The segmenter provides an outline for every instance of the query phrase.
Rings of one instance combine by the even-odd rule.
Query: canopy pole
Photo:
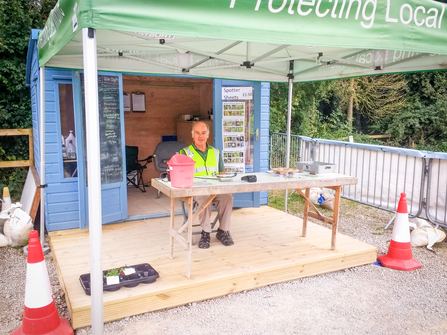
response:
[[[90,253],[91,295],[91,306],[92,334],[97,335],[102,335],[104,327],[103,294],[102,253],[102,229],[101,186],[99,124],[98,90],[97,59],[96,31],[91,28],[83,28],[82,31],[85,98],[85,113],[87,160],[88,206]]]
[[[286,168],[289,168],[290,162],[290,153],[291,131],[291,123],[292,101],[293,81],[294,77],[293,73],[294,67],[294,62],[293,60],[289,62],[288,84],[289,82],[288,91],[288,102],[287,125],[287,129],[286,152]],[[286,188],[284,196],[284,210],[287,214],[288,191]]]
[[[44,199],[45,193],[45,66],[39,68],[40,74],[40,91],[39,95],[40,101],[40,131],[39,135],[40,157],[40,218],[40,241],[43,250],[44,246],[45,208],[45,197]]]

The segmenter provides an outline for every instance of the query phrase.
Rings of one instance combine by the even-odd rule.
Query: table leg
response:
[[[173,230],[174,228],[174,224],[175,206],[175,198],[171,198],[170,220],[170,229]],[[171,233],[170,235],[170,259],[173,259],[174,245],[174,237]]]
[[[340,206],[341,192],[342,188],[341,186],[337,186],[332,189],[335,189],[334,206],[333,220],[332,227],[332,234],[331,249],[334,250],[336,249],[336,238],[338,227],[339,214]]]
[[[187,244],[188,248],[187,253],[187,263],[186,276],[189,280],[191,272],[192,251],[192,226],[194,217],[193,216],[193,200],[192,197],[188,203],[188,218],[187,239]]]
[[[178,198],[182,201],[187,205],[188,211],[188,220],[182,224],[182,225],[178,230],[174,229],[175,200],[175,198],[171,198],[171,218],[169,231],[170,237],[170,249],[171,253],[170,258],[173,259],[174,240],[177,240],[180,244],[184,246],[187,251],[187,256],[186,254],[187,262],[186,277],[190,279],[192,256],[192,227],[193,223],[198,217],[212,201],[217,195],[211,195],[201,206],[201,207],[197,209],[195,213],[193,213],[193,197],[186,197]],[[180,235],[186,231],[186,238]]]
[[[305,193],[305,200],[303,216],[302,237],[306,237],[307,231],[307,223],[309,211],[309,201],[308,201],[310,194],[310,188],[306,188]]]

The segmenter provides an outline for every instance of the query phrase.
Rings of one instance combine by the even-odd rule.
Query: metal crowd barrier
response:
[[[396,212],[401,193],[406,193],[409,216],[427,219],[437,227],[447,228],[447,173],[442,173],[447,170],[447,153],[432,152],[384,146],[319,139],[302,136],[291,135],[291,144],[290,167],[296,167],[296,162],[313,161],[336,164],[336,172],[345,175],[356,176],[359,181],[357,185],[343,187],[342,197],[354,201],[391,212]],[[285,166],[286,156],[286,134],[278,133],[272,133],[270,147],[270,168]]]

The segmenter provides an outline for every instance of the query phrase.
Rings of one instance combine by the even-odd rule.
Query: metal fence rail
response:
[[[336,164],[336,172],[344,175],[356,176],[359,180],[358,184],[344,187],[342,194],[344,198],[395,213],[401,193],[406,193],[409,215],[413,217],[419,217],[427,219],[438,227],[447,228],[447,174],[440,173],[447,170],[447,154],[383,146],[318,139],[313,139],[308,137],[291,135],[291,144],[290,167],[295,167],[297,161],[315,161]],[[273,133],[271,137],[270,150],[270,168],[285,166],[286,148],[285,150],[286,134],[278,133]]]

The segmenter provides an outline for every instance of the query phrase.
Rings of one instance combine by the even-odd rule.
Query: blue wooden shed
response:
[[[146,74],[129,74],[118,72],[98,72],[98,84],[100,112],[101,159],[101,187],[103,224],[153,217],[170,213],[161,211],[132,215],[128,210],[128,194],[129,186],[126,179],[125,145],[137,145],[140,149],[140,157],[151,154],[159,141],[177,139],[187,143],[188,139],[180,138],[186,127],[188,132],[191,126],[182,119],[184,115],[206,120],[210,124],[213,135],[208,141],[228,155],[229,167],[235,171],[241,168],[245,173],[268,170],[269,134],[269,83],[177,76],[153,76]],[[35,166],[39,174],[45,170],[44,218],[46,231],[50,231],[88,227],[88,220],[86,156],[84,93],[82,69],[46,67],[43,72],[39,70],[37,48],[38,30],[32,30],[28,48],[26,82],[31,92]],[[235,194],[235,207],[257,207],[268,203],[268,192]],[[237,122],[243,122],[246,150],[242,160],[233,159],[239,153],[235,148],[226,149],[240,136],[231,136]],[[41,137],[40,116],[41,96],[45,97],[44,105],[45,115],[45,136]],[[227,110],[240,105],[248,115],[243,120]],[[76,149],[76,157],[67,157],[65,153],[71,136]],[[150,165],[145,173],[146,182],[160,174]],[[42,161],[40,146],[41,138],[45,141],[45,155]],[[41,94],[39,82],[44,79],[45,93]],[[226,96],[229,90],[243,92],[238,95]],[[45,168],[40,167],[43,160]]]

